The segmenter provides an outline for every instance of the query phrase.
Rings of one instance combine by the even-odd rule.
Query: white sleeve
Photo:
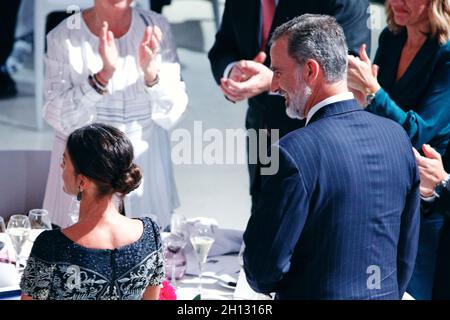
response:
[[[181,77],[181,70],[170,26],[165,18],[161,17],[158,21],[163,35],[163,39],[161,43],[161,53],[159,57],[160,61],[159,68],[159,82],[151,88],[144,85],[145,89],[149,96],[152,104],[152,120],[164,129],[168,130],[173,127],[180,118],[186,109],[188,101],[185,84]]]
[[[223,73],[223,77],[226,78],[228,78],[230,74],[232,69],[237,63],[238,62],[232,62],[228,64]]]
[[[69,51],[66,44],[67,39],[55,39],[60,32],[51,32],[47,37],[47,53],[45,59],[44,105],[43,110],[44,118],[48,124],[58,131],[67,135],[79,127],[86,125],[95,121],[97,116],[96,103],[104,97],[97,92],[89,85],[87,77],[83,83],[73,83],[71,76],[72,67],[69,63]]]

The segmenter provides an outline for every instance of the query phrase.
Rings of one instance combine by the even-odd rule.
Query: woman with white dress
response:
[[[164,17],[153,12],[131,7],[131,0],[94,0],[94,6],[66,19],[47,35],[44,118],[55,130],[55,136],[43,208],[49,211],[53,223],[65,228],[72,223],[70,216],[77,202],[63,193],[60,164],[68,135],[76,129],[94,122],[100,122],[112,125],[125,132],[132,142],[135,152],[135,161],[143,171],[144,180],[139,188],[131,193],[124,202],[125,214],[130,217],[156,215],[162,228],[169,224],[170,216],[179,204],[170,156],[170,143],[168,131],[182,115],[186,108],[188,100],[185,85],[180,76],[180,67],[169,23]]]

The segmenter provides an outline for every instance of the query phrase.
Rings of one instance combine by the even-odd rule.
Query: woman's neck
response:
[[[128,6],[118,6],[116,7],[109,5],[102,1],[96,1],[94,6],[88,12],[86,18],[89,27],[94,34],[99,35],[104,21],[108,22],[109,30],[113,32],[115,38],[119,38],[126,34],[130,27],[132,20],[132,9]]]
[[[416,49],[420,48],[427,39],[430,31],[430,26],[428,22],[425,22],[420,24],[411,26],[407,26],[407,40],[405,46],[408,48],[412,49]]]
[[[89,225],[94,226],[100,224],[109,220],[116,217],[120,216],[120,214],[117,210],[113,202],[111,197],[105,196],[107,197],[98,198],[94,195],[87,194],[83,194],[83,198],[80,204],[80,210],[78,224]]]

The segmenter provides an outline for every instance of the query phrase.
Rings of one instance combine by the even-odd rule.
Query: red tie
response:
[[[261,51],[264,51],[266,47],[268,41],[269,35],[271,28],[273,19],[275,12],[275,0],[262,0],[262,19],[263,17],[262,26],[262,32]]]

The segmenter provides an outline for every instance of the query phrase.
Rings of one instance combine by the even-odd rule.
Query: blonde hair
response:
[[[428,11],[428,17],[430,25],[430,36],[438,41],[441,45],[445,43],[450,40],[450,0],[430,0]],[[390,31],[396,34],[405,28],[396,24],[394,18],[394,14],[390,4],[389,0],[386,3],[387,24]]]

